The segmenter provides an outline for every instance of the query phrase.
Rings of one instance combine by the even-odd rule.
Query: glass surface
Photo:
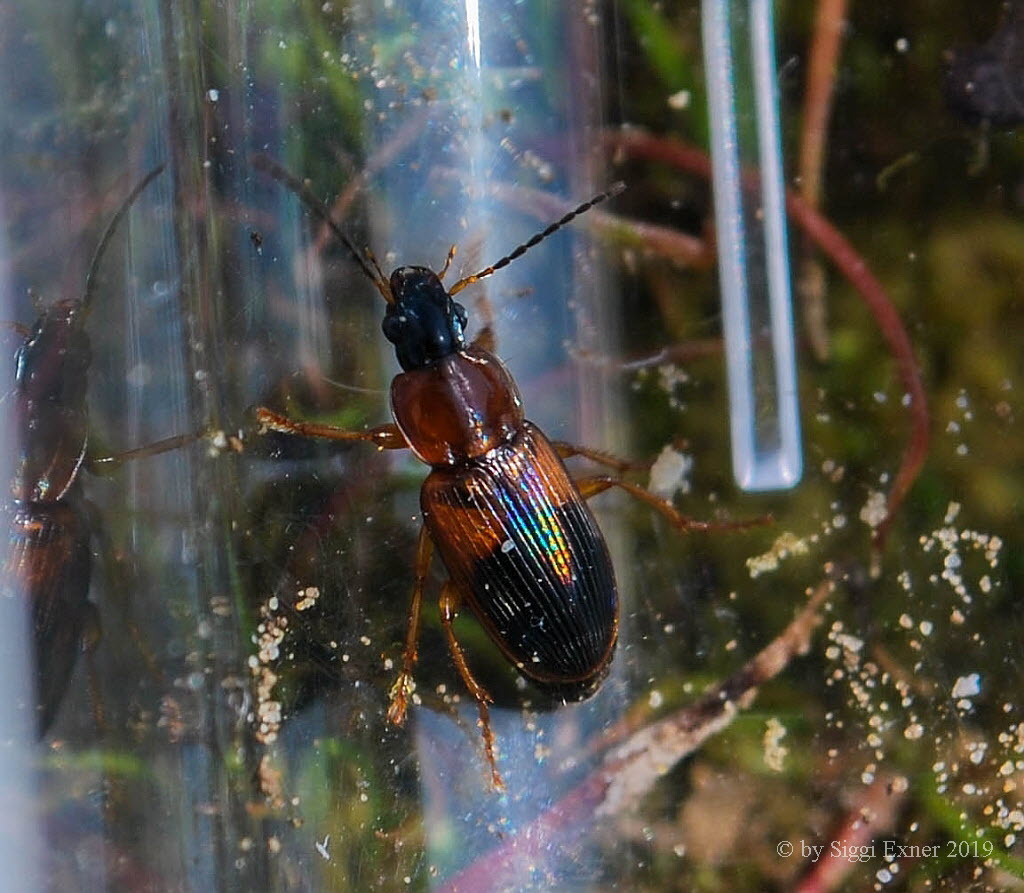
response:
[[[3,374],[5,480],[19,467],[14,352],[45,306],[81,296],[102,231],[147,170],[167,166],[128,209],[98,266],[85,399],[91,459],[194,433],[195,443],[102,468],[86,462],[71,495],[89,528],[91,620],[44,658],[75,660],[57,716],[37,744],[30,732],[28,593],[5,599],[1,681],[5,889],[98,891],[1011,889],[1024,875],[1021,689],[1019,377],[1022,152],[1011,84],[1020,73],[1018,5],[984,4],[779,4],[775,13],[792,257],[803,287],[797,321],[805,477],[791,493],[739,494],[731,478],[698,2],[523,3],[18,2],[3,5],[0,125],[0,304],[9,359]],[[436,560],[427,577],[415,703],[400,729],[387,722],[389,692],[401,665],[426,469],[405,452],[258,432],[255,407],[357,430],[389,421],[388,384],[399,368],[379,328],[385,303],[351,255],[288,188],[258,169],[262,152],[308,183],[355,246],[369,246],[385,271],[406,263],[440,268],[457,243],[447,283],[485,268],[618,179],[628,188],[459,295],[474,338],[488,318],[530,418],[552,437],[635,459],[624,478],[670,499],[685,516],[751,526],[683,533],[620,488],[591,500],[615,562],[622,607],[618,649],[602,689],[583,704],[556,705],[518,677],[465,607],[454,627],[473,671],[488,691],[505,793],[492,790],[474,705],[447,650],[437,604],[445,573]],[[815,74],[828,34],[839,33],[836,76]],[[789,622],[830,579],[836,588],[793,629]],[[618,473],[578,457],[567,463],[579,478]],[[802,149],[823,116],[821,151]]]

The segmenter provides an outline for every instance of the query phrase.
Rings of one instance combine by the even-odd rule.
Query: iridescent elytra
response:
[[[491,697],[474,677],[452,627],[460,604],[466,604],[513,666],[536,685],[567,701],[584,699],[595,692],[609,670],[618,636],[619,601],[610,554],[586,498],[617,485],[653,506],[680,529],[710,526],[682,517],[667,503],[638,486],[608,474],[573,480],[562,460],[579,454],[621,472],[630,465],[601,452],[550,440],[525,417],[521,395],[509,371],[493,351],[493,340],[488,326],[468,345],[465,336],[466,310],[452,298],[461,290],[500,269],[576,217],[622,190],[621,183],[585,202],[492,265],[445,288],[443,278],[453,258],[454,246],[439,273],[423,266],[400,266],[386,278],[372,254],[360,252],[309,188],[262,154],[252,162],[294,191],[336,234],[386,301],[383,333],[394,346],[402,372],[391,381],[390,400],[394,423],[357,431],[292,419],[262,407],[256,413],[262,428],[282,433],[347,441],[367,441],[382,449],[409,449],[431,469],[421,489],[422,526],[418,542],[414,585],[402,669],[390,692],[389,720],[402,724],[412,692],[423,591],[435,547],[449,575],[440,595],[440,615],[451,654],[462,679],[477,703],[494,786],[504,785],[496,764],[488,706]]]

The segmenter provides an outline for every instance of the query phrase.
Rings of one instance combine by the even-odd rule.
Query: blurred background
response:
[[[93,557],[89,594],[102,632],[80,655],[74,642],[41,659],[76,661],[55,720],[39,743],[12,718],[2,785],[22,797],[1,821],[30,876],[0,878],[0,889],[113,891],[500,890],[1009,890],[1024,887],[1024,748],[1022,650],[1019,405],[1024,159],[1024,11],[1015,3],[777,3],[776,45],[793,262],[805,476],[791,492],[742,494],[732,480],[711,197],[704,156],[709,141],[698,3],[673,2],[201,2],[9,1],[0,6],[0,319],[28,327],[52,301],[79,297],[102,230],[142,174],[161,162],[167,169],[133,204],[104,255],[89,319],[89,452],[100,457],[192,431],[205,437],[183,448],[80,477]],[[356,244],[370,246],[383,267],[441,264],[457,243],[452,280],[489,265],[580,202],[622,179],[628,190],[461,296],[474,334],[489,316],[530,418],[551,436],[636,459],[630,480],[654,487],[688,517],[729,521],[772,518],[756,529],[680,534],[647,507],[614,492],[593,501],[614,556],[622,605],[620,643],[608,681],[591,701],[558,708],[521,683],[470,615],[456,624],[471,665],[495,697],[494,722],[507,793],[491,790],[473,705],[446,651],[435,604],[445,573],[436,562],[429,581],[414,710],[402,729],[385,718],[404,640],[424,468],[406,454],[256,434],[254,406],[353,428],[388,421],[388,382],[399,369],[379,329],[384,303],[355,263],[287,189],[252,166],[263,152],[306,180]],[[794,660],[721,732],[668,771],[644,798],[596,816],[549,812],[597,769],[609,746],[693,701],[775,639],[823,578],[838,580],[808,654]],[[6,326],[8,390],[23,333]],[[505,858],[517,831],[534,835],[528,855]],[[882,840],[938,850],[887,857]],[[29,707],[33,698],[14,682],[2,698]],[[876,844],[864,861],[831,848]],[[30,675],[13,648],[9,680]],[[827,848],[817,862],[800,852],[801,842]],[[907,399],[919,382],[928,404]]]

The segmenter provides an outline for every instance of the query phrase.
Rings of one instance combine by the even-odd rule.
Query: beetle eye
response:
[[[397,343],[402,336],[402,330],[404,327],[404,319],[397,315],[390,314],[385,316],[382,322],[382,329],[383,333],[388,340],[393,343]]]
[[[464,328],[467,322],[468,317],[465,307],[459,303],[453,301],[453,308],[454,314],[461,328]]]

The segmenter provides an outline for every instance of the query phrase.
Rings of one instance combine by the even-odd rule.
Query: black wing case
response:
[[[600,530],[550,443],[539,430],[527,423],[515,440],[467,466],[433,471],[422,491],[422,507],[428,528],[455,585],[495,641],[525,676],[567,698],[587,697],[606,674],[617,637],[618,602],[612,564]]]
[[[78,510],[69,503],[63,501],[52,504],[29,504],[15,509],[10,527],[8,552],[0,580],[0,597],[23,599],[31,613],[36,674],[37,728],[39,735],[44,734],[52,721],[62,700],[76,661],[91,608],[88,598],[91,564],[88,530]]]

